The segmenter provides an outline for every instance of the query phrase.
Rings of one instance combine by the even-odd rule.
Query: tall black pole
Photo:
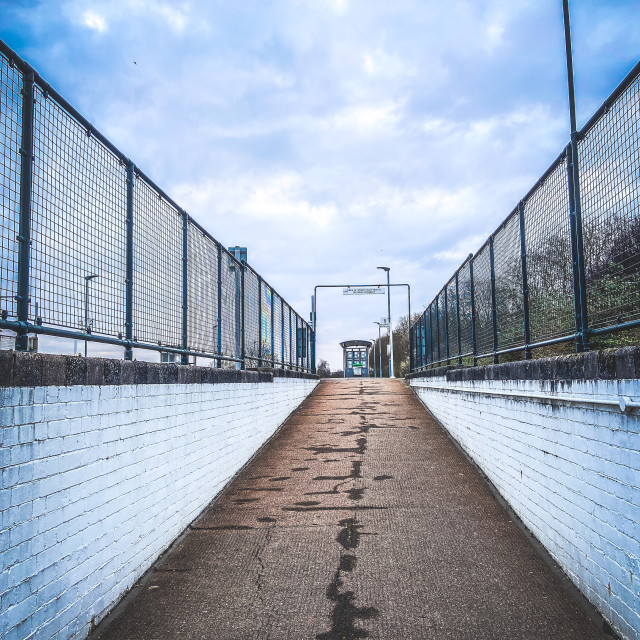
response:
[[[20,152],[21,156],[19,220],[18,248],[17,283],[17,318],[20,323],[26,326],[29,320],[30,286],[31,217],[33,165],[34,102],[34,72],[30,67],[24,74],[22,92],[22,119]],[[16,351],[28,351],[28,334],[26,329],[21,326],[18,330],[15,345]]]
[[[570,25],[568,0],[563,0],[563,10],[568,88],[571,133],[570,150],[568,157],[568,167],[570,218],[572,257],[574,276],[574,294],[576,301],[576,332],[580,336],[576,344],[577,351],[588,350],[588,344],[587,334],[588,328],[586,287],[585,276],[579,179],[578,138],[576,119],[575,97]]]

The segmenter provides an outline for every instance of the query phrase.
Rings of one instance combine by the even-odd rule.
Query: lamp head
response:
[[[390,271],[390,268],[388,267],[380,266],[376,268],[379,269],[389,272],[387,271]]]
[[[97,274],[93,274],[85,276],[85,280],[89,281],[100,276]]]

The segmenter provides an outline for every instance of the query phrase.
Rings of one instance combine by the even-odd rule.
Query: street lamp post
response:
[[[376,347],[375,338],[372,340],[373,344],[373,376],[375,379],[376,375]]]
[[[380,269],[386,272],[387,276],[388,307],[388,311],[387,318],[389,326],[389,343],[390,347],[389,362],[389,378],[395,378],[393,368],[393,343],[392,326],[390,306],[390,267],[377,267],[377,269]],[[409,320],[410,323],[410,317]]]
[[[86,333],[90,333],[89,320],[88,316],[89,314],[89,282],[94,279],[98,277],[98,274],[92,274],[90,275],[84,276],[85,282],[85,329]],[[84,356],[87,357],[87,348],[88,342],[85,338],[84,351]]]
[[[379,347],[378,351],[379,359],[379,377],[382,378],[382,353],[381,332],[381,328],[388,326],[384,323],[374,321],[374,324],[378,324],[379,334],[379,341],[378,339]]]

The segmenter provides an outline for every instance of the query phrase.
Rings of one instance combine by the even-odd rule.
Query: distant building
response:
[[[345,378],[354,377],[368,377],[369,373],[368,369],[369,355],[372,342],[364,340],[349,340],[340,343],[343,349],[343,369]]]

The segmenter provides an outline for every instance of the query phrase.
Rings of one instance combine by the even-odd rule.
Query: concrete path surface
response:
[[[325,380],[214,503],[94,633],[91,640],[236,639],[348,640],[366,638],[385,640],[522,639],[590,640],[604,637],[495,499],[488,486],[401,380]]]

